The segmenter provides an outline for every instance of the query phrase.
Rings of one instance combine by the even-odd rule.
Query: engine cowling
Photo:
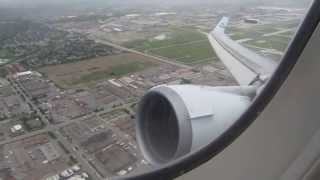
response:
[[[164,85],[151,88],[141,100],[138,106],[137,116],[136,121],[137,139],[140,148],[145,158],[153,165],[162,165],[176,159],[200,148],[208,144],[218,137],[232,125],[248,107],[256,94],[256,88],[248,86],[244,87],[237,86],[235,87],[216,87],[188,85],[179,85],[169,86]]]

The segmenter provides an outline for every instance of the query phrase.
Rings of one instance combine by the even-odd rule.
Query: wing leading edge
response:
[[[230,19],[224,16],[215,28],[208,36],[209,40],[217,55],[220,59],[230,71],[240,85],[249,85],[254,83],[258,81],[263,82],[271,76],[277,65],[277,64],[274,60],[265,58],[257,54],[241,45],[237,42],[233,40],[227,35],[225,33],[225,29]]]

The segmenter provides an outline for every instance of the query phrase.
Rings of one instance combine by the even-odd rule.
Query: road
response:
[[[51,124],[46,115],[42,113],[38,106],[32,101],[30,95],[26,93],[22,85],[18,82],[12,79],[8,79],[18,95],[20,95],[30,106],[37,114],[45,125],[43,129],[30,132],[23,135],[8,139],[0,142],[0,146],[18,141],[38,135],[45,133],[52,132],[54,133],[56,137],[55,141],[61,142],[66,149],[73,155],[93,179],[98,180],[103,180],[102,174],[97,171],[89,162],[92,157],[81,150],[77,150],[76,145],[70,143],[60,132],[59,134],[59,129],[72,123],[84,120],[88,116],[96,114],[98,118],[100,113],[105,113],[118,109],[125,109],[129,110],[131,114],[134,114],[131,109],[129,105],[122,102],[123,105],[118,107],[114,109],[109,109],[102,112],[89,114],[85,116],[69,121],[58,124]],[[108,41],[98,40],[98,42],[108,45],[120,50],[144,56],[153,59],[157,61],[175,66],[181,68],[192,69],[192,67],[190,66],[171,61],[164,58],[144,53],[115,44]],[[115,134],[121,142],[130,143],[126,148],[138,158],[136,159],[143,159],[141,155],[138,152],[137,147],[130,142],[134,141],[131,137],[125,134],[118,128],[111,123],[104,120],[105,123],[109,125]]]
[[[270,33],[267,33],[261,36],[266,37],[277,35],[284,33],[289,32],[296,30],[296,28],[291,28],[289,29],[285,29]]]
[[[67,139],[59,133],[54,133],[57,135],[57,139],[64,145],[71,154],[75,156],[75,157],[78,161],[90,175],[94,180],[102,180],[104,179],[96,170],[84,157],[82,152],[81,151],[77,151],[74,145],[67,141]]]
[[[87,172],[96,180],[100,180],[105,179],[100,171],[89,163],[90,160],[92,164],[96,164],[92,161],[93,157],[87,154],[82,150],[78,148],[73,144],[68,141],[66,137],[59,133],[59,129],[68,125],[74,123],[85,120],[88,117],[92,116],[96,116],[106,123],[111,129],[115,134],[121,142],[129,143],[127,148],[133,155],[137,156],[137,159],[142,159],[142,156],[136,151],[138,151],[136,146],[132,145],[133,139],[125,134],[118,128],[112,123],[101,118],[99,115],[120,109],[127,109],[132,116],[135,113],[130,109],[130,104],[125,104],[125,102],[121,100],[122,105],[116,108],[112,108],[99,112],[94,112],[78,118],[76,119],[57,124],[51,124],[47,118],[40,110],[37,105],[33,102],[28,94],[26,94],[20,83],[12,79],[8,79],[13,87],[17,94],[23,97],[28,104],[33,108],[41,119],[46,125],[43,129],[30,132],[26,134],[5,140],[0,142],[0,146],[18,141],[38,135],[50,132],[54,133],[56,137],[55,141],[61,142],[66,149],[74,156]],[[104,175],[112,176],[112,174],[104,171]]]
[[[189,45],[198,44],[204,42],[208,42],[208,40],[206,39],[201,39],[203,40],[192,41],[184,43],[173,44],[166,46],[159,47],[157,48],[153,48],[147,49],[147,51],[151,51],[155,50],[164,49],[172,47],[182,46]]]
[[[32,132],[29,133],[15,138],[9,139],[10,140],[0,142],[0,146],[1,145],[9,143],[20,140],[40,134],[50,132],[48,131],[54,132],[57,138],[56,140],[61,142],[64,146],[78,161],[90,175],[93,179],[98,180],[103,180],[103,177],[101,177],[82,155],[79,151],[75,151],[74,145],[73,145],[67,141],[65,137],[64,137],[58,132],[59,128],[68,124],[68,123],[72,123],[75,121],[72,121],[56,125],[51,124],[47,118],[40,110],[32,101],[29,96],[25,93],[20,84],[13,80],[14,79],[9,79],[9,80],[16,91],[19,95],[23,97],[30,106],[35,110],[37,114],[40,118],[46,125],[44,129]]]
[[[35,136],[41,134],[49,132],[57,131],[61,128],[73,123],[75,123],[83,120],[87,117],[93,114],[88,114],[88,115],[72,120],[58,124],[54,125],[55,124],[50,124],[48,125],[44,128],[40,130],[36,130],[28,133],[26,134],[11,138],[7,140],[2,141],[0,142],[0,146],[3,145],[10,143],[12,143],[18,141]],[[127,107],[126,105],[122,105],[124,106],[120,106],[114,109],[110,109],[99,113],[107,113],[111,111],[119,109],[123,109]]]

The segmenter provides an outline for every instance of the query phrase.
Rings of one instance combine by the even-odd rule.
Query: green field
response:
[[[254,39],[262,37],[265,34],[275,32],[280,30],[276,28],[271,25],[258,25],[252,28],[243,28],[231,27],[226,29],[226,33],[229,34],[232,39],[237,40],[241,39],[250,38]]]
[[[8,73],[6,69],[7,68],[1,67],[0,68],[0,77],[4,78],[5,77],[9,74]]]
[[[289,36],[293,36],[295,32],[295,28],[297,28],[299,24],[300,21],[295,19],[296,20],[290,20],[285,22],[270,24],[255,25],[249,28],[241,28],[233,26],[230,26],[226,28],[226,33],[229,34],[232,39],[236,40],[243,39],[247,38],[256,39],[260,38],[265,34],[276,32],[282,29],[293,29],[292,31],[281,33],[281,35],[291,37]]]
[[[152,50],[149,51],[153,54],[159,55],[170,59],[171,59],[187,64],[192,64],[196,62],[201,62],[211,60],[213,60],[216,56],[211,46],[208,41],[204,42],[203,42],[185,45],[181,45],[173,47],[163,48]]]
[[[247,44],[263,48],[274,49],[280,51],[284,51],[288,45],[291,40],[291,38],[280,36],[269,36],[267,37],[263,37],[257,38],[253,40],[245,42],[244,44]]]
[[[255,25],[249,28],[240,28],[232,26],[228,27],[227,26],[226,33],[230,34],[230,37],[235,40],[246,39],[253,39],[242,43],[245,45],[247,45],[259,48],[273,49],[284,52],[290,42],[295,32],[295,28],[299,26],[299,21],[297,20],[289,20],[289,21],[270,24]],[[267,34],[277,32],[281,30],[285,30],[288,29],[289,31],[277,34],[269,35]]]
[[[191,29],[177,29],[175,28],[170,31],[171,32],[163,33],[168,37],[164,40],[156,40],[151,37],[147,39],[133,41],[124,44],[126,47],[138,50],[145,50],[157,48],[174,45],[177,44],[181,44],[196,41],[202,40],[206,40],[207,38],[205,35],[195,30]]]
[[[286,36],[291,37],[297,32],[294,30],[290,31],[286,32],[280,34],[283,36]]]
[[[80,76],[80,78],[76,80],[69,82],[70,85],[74,85],[91,82],[91,81],[95,81],[103,79],[117,78],[123,76],[127,74],[132,73],[143,70],[153,65],[152,63],[142,62],[130,62],[130,63],[114,65],[115,66],[111,66],[109,70],[95,71],[85,75]]]
[[[166,58],[175,61],[190,65],[207,62],[216,59],[216,55],[211,46],[208,40],[206,35],[196,30],[190,29],[171,29],[173,30],[167,33],[163,33],[167,36],[165,40],[156,40],[153,38],[147,38],[149,39],[135,41],[124,44],[126,47],[134,49],[143,52]]]
[[[4,49],[0,49],[0,58],[10,58],[14,55],[11,54],[13,53],[9,51],[10,50]]]
[[[229,34],[232,39],[235,40],[250,38],[254,39],[257,38],[261,37],[264,33],[251,28],[240,28],[232,26],[230,26],[226,28],[226,34]],[[275,32],[273,31],[268,31],[271,32]]]
[[[284,28],[298,28],[298,27],[301,22],[301,20],[299,19],[294,19],[292,20],[286,21],[285,23],[277,24],[276,26]]]
[[[131,53],[120,53],[120,54],[102,57],[98,57],[93,59],[87,59],[89,60],[65,64],[55,65],[42,67],[35,70],[39,72],[46,76],[58,86],[64,89],[74,88],[74,86],[85,86],[90,85],[96,83],[96,81],[105,80],[112,78],[117,78],[123,76],[160,65],[161,64],[148,57],[137,54]]]

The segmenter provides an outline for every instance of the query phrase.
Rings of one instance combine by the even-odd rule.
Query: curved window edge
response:
[[[306,15],[293,39],[287,49],[277,69],[258,97],[254,101],[248,109],[239,119],[239,120],[216,140],[200,150],[175,161],[165,166],[145,173],[132,176],[119,178],[123,180],[163,180],[176,178],[202,165],[210,160],[221,152],[233,142],[250,126],[266,107],[276,94],[288,77],[298,61],[303,51],[320,21],[320,1],[313,1]]]

